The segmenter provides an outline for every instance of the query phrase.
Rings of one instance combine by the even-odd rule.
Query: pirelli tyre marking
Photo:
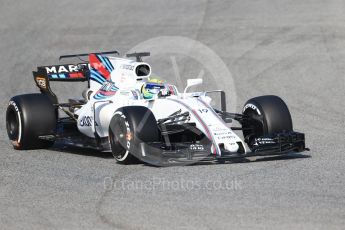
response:
[[[258,107],[253,104],[250,104],[250,103],[244,106],[246,107],[243,108],[243,112],[244,112],[249,108],[250,108],[257,112],[258,115],[261,115],[261,113]]]
[[[118,161],[123,161],[128,157],[130,146],[130,141],[131,141],[133,137],[131,136],[132,134],[127,118],[121,111],[118,111],[114,113],[114,117],[115,115],[119,115],[125,120],[126,132],[126,151],[124,155],[123,154],[122,158],[117,158]]]
[[[18,135],[17,140],[12,140],[12,142],[15,146],[19,146],[21,141],[22,133],[22,127],[21,118],[21,114],[18,107],[14,101],[11,101],[10,100],[9,105],[13,106],[17,114],[18,120]]]

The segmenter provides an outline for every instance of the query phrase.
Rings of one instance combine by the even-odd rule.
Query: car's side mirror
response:
[[[203,83],[203,79],[199,78],[195,78],[197,79],[188,79],[187,81],[187,85],[184,90],[184,95],[187,91],[187,89],[193,86],[199,85]]]

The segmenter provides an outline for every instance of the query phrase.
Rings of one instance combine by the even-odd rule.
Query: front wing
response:
[[[211,142],[202,144],[188,143],[175,143],[168,147],[159,143],[141,143],[139,148],[141,155],[136,155],[136,157],[145,162],[150,164],[162,166],[174,164],[195,163],[202,161],[224,161],[228,160],[258,156],[273,156],[286,154],[293,151],[300,152],[310,149],[305,148],[305,138],[303,133],[293,132],[283,132],[281,133],[277,133],[273,135],[257,138],[256,143],[251,152],[244,153],[240,151],[235,153],[227,151],[224,147],[220,145],[221,152],[221,156],[218,156],[210,152],[212,144]]]

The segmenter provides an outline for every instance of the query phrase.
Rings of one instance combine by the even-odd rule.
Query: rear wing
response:
[[[87,81],[88,79],[88,73],[90,68],[89,63],[80,63],[76,65],[74,64],[57,65],[51,66],[45,66],[39,67],[36,69],[38,70],[33,72],[34,76],[38,73],[41,75],[46,75],[50,82],[51,81]]]
[[[92,57],[97,56],[111,54],[120,54],[116,51],[112,51],[108,52],[90,53],[80,54],[66,55],[60,56],[59,60],[69,58],[77,58],[83,61],[83,63],[75,64],[54,65],[50,66],[42,66],[37,68],[37,71],[33,71],[34,80],[41,92],[47,95],[52,99],[54,103],[57,103],[57,97],[52,91],[50,87],[50,81],[73,82],[88,82],[88,88],[90,88],[90,79],[93,80],[92,75],[90,78],[90,73],[92,69],[97,68],[104,68],[104,64],[102,62],[97,66],[93,66]],[[86,62],[80,58],[84,56],[89,56],[90,62]],[[100,58],[104,60],[104,56]],[[110,71],[108,74],[110,75]]]

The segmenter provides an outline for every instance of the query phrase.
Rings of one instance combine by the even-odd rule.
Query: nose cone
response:
[[[239,148],[239,145],[235,142],[231,143],[224,143],[224,148],[228,151],[233,152],[237,152]]]

